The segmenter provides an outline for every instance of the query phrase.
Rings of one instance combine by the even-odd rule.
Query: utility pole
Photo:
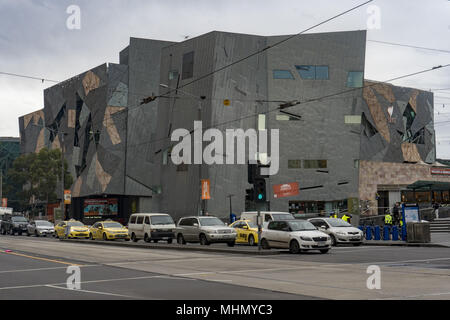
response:
[[[62,186],[61,190],[62,194],[61,199],[61,209],[63,217],[63,220],[65,220],[65,212],[64,193],[64,189],[65,191],[64,184],[64,177],[65,173],[64,166],[64,133],[62,132],[60,133],[61,139],[61,178]]]
[[[233,214],[232,209],[232,202],[231,198],[235,195],[231,194],[227,196],[229,198],[230,210],[230,223],[233,223],[232,218],[232,212]]]

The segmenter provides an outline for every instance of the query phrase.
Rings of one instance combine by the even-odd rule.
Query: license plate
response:
[[[319,244],[317,245],[321,246],[325,246],[326,244],[326,242],[322,241],[317,243]]]
[[[359,240],[361,238],[357,237],[353,237],[350,239],[355,240]]]

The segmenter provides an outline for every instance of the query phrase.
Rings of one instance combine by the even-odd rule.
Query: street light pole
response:
[[[65,188],[64,187],[65,176],[64,163],[64,133],[62,132],[60,132],[61,140],[61,176],[62,188],[61,205],[61,209],[63,217],[63,220],[65,220],[65,211],[64,192]],[[56,224],[56,220],[55,218],[55,222]]]

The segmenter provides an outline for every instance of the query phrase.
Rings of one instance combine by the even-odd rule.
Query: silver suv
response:
[[[227,243],[230,247],[234,246],[237,234],[235,230],[227,226],[226,224],[216,217],[210,216],[192,216],[190,217],[184,217],[179,220],[176,232],[176,239],[179,244],[185,244],[188,242],[198,242],[202,245],[208,245],[212,243]]]

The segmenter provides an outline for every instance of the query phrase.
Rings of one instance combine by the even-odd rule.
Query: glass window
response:
[[[273,78],[276,79],[294,79],[293,74],[288,70],[273,70]]]
[[[311,80],[315,79],[315,67],[313,66],[301,65],[299,66],[295,66],[299,74],[302,79],[307,79]]]
[[[194,53],[193,51],[183,55],[182,72],[182,79],[188,79],[193,77],[194,61]]]
[[[328,80],[329,78],[328,70],[328,66],[316,66],[315,77],[315,79],[320,80]]]
[[[261,130],[266,130],[266,115],[264,114],[259,114],[258,117],[258,130],[263,131]]]
[[[169,80],[174,80],[178,78],[178,70],[173,70],[169,72]]]
[[[363,87],[363,72],[359,71],[350,71],[349,73],[348,71],[347,83],[347,87],[358,88]]]
[[[198,219],[201,221],[201,225],[204,226],[224,226],[224,223],[219,219],[215,217],[211,217],[205,218],[207,217],[202,217]]]
[[[131,216],[130,218],[130,222],[128,223],[134,223],[132,224],[136,223],[136,216]]]
[[[144,218],[144,216],[138,216],[137,218],[137,222],[135,223],[139,224],[143,224]]]
[[[304,168],[307,169],[314,169],[323,168],[327,168],[327,160],[304,160],[303,165]]]
[[[345,115],[345,124],[361,124],[361,115]]]
[[[290,169],[297,168],[301,168],[301,160],[288,160],[288,168]]]
[[[150,220],[148,216],[146,216],[145,219],[145,224],[150,225]]]
[[[170,224],[174,224],[174,223],[173,219],[169,216],[163,215],[158,215],[156,216],[152,216],[151,219],[152,224],[156,225],[160,224],[163,225]]]

